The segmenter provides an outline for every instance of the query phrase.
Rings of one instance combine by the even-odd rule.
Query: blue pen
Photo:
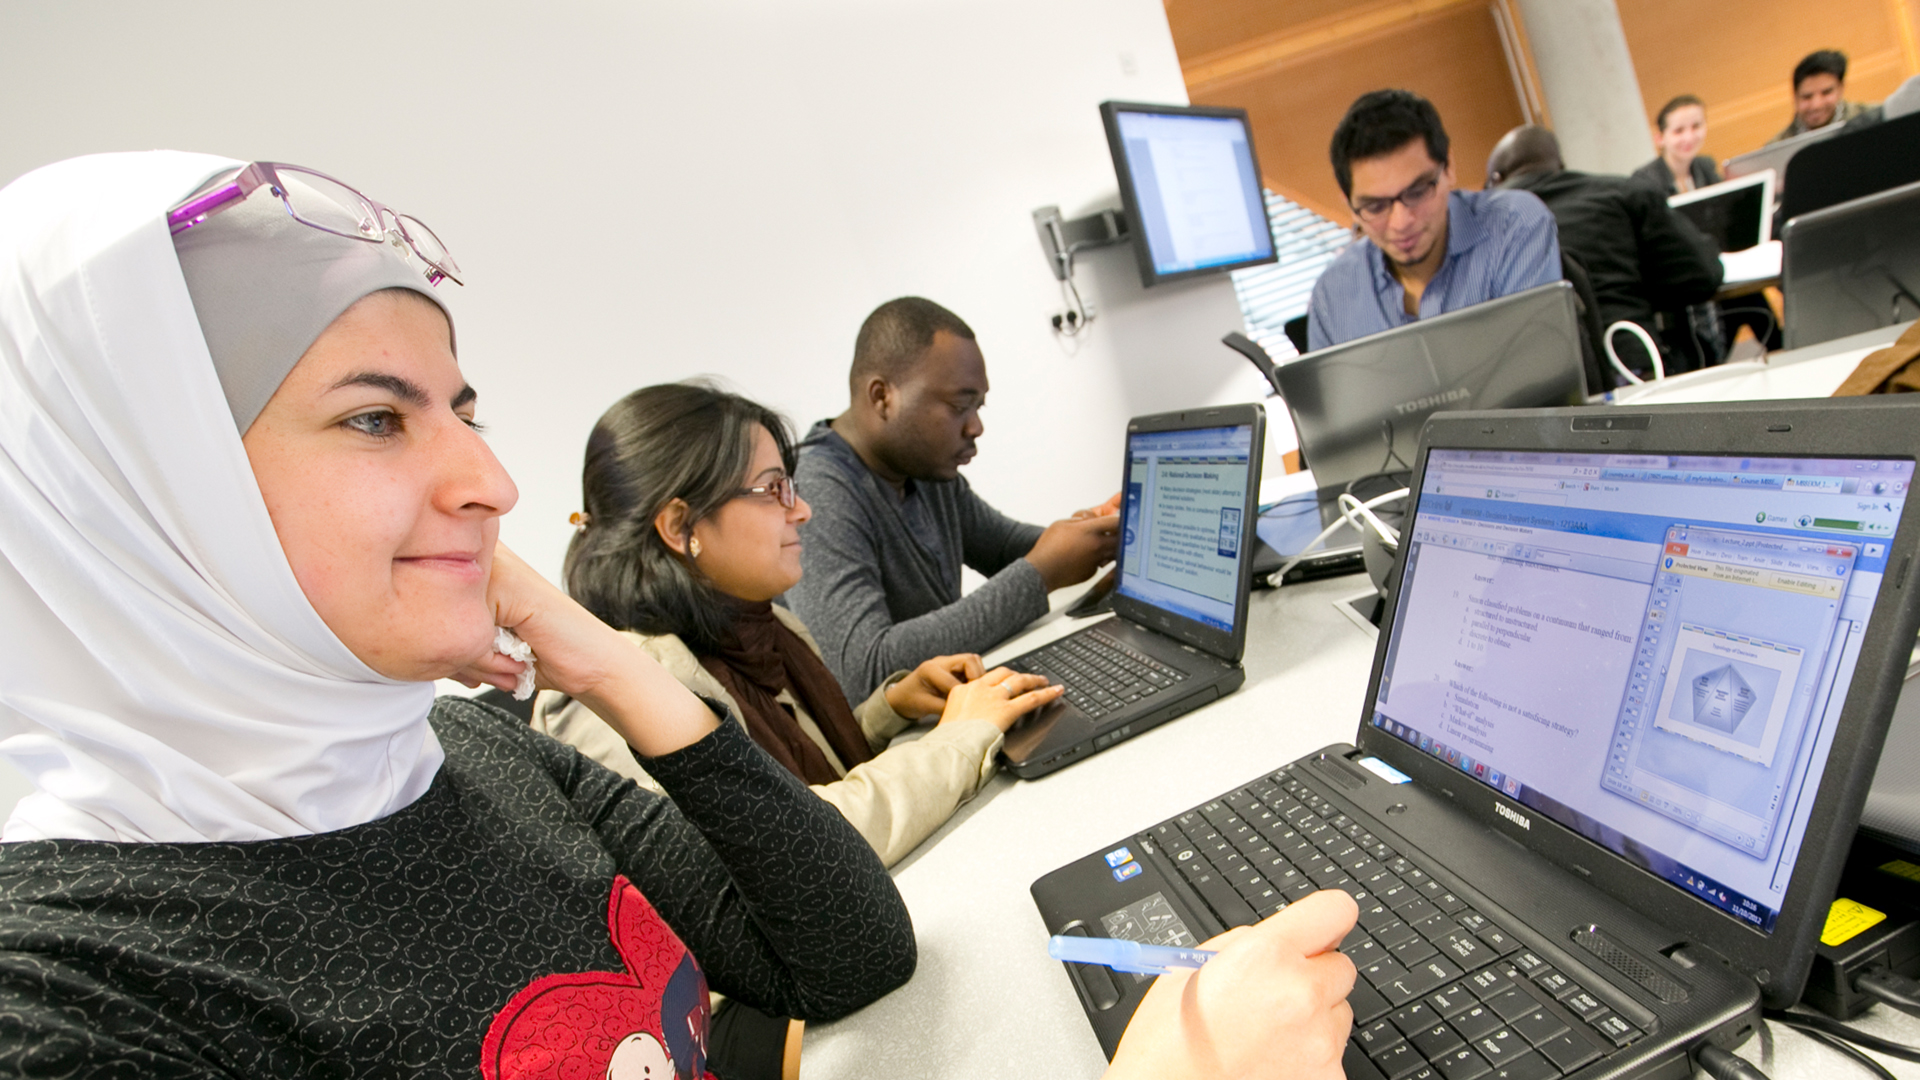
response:
[[[1074,935],[1056,935],[1049,939],[1048,952],[1051,957],[1063,961],[1098,964],[1123,972],[1154,975],[1165,974],[1177,969],[1199,968],[1217,954],[1213,951],[1141,944],[1123,939],[1093,938]]]

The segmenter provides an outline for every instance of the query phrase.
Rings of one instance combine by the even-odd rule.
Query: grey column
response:
[[[1535,66],[1567,167],[1583,171],[1624,174],[1655,157],[1647,116],[1615,0],[1516,0],[1530,43]]]

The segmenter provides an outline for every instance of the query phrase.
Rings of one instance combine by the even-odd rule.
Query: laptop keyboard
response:
[[[1098,719],[1168,689],[1187,678],[1187,674],[1124,645],[1097,629],[1089,629],[1060,639],[1015,659],[1006,665],[1016,672],[1040,674],[1067,688],[1063,697],[1087,716]]]
[[[1405,857],[1291,775],[1291,766],[1140,834],[1141,847],[1168,861],[1227,927],[1249,924],[1320,888],[1340,888],[1352,894],[1360,906],[1359,924],[1340,946],[1360,971],[1349,999],[1355,1022],[1342,1066],[1352,1080],[1552,1080],[1640,1038],[1644,1032]]]

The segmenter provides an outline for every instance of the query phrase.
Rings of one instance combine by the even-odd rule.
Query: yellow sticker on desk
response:
[[[1885,914],[1857,902],[1843,898],[1837,898],[1831,905],[1820,940],[1823,945],[1838,946],[1886,918]]]

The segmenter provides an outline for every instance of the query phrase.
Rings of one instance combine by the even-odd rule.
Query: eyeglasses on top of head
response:
[[[421,260],[430,286],[448,278],[460,285],[459,267],[434,232],[416,218],[402,214],[326,174],[305,167],[257,160],[242,168],[232,179],[186,199],[166,214],[170,232],[177,235],[244,201],[261,186],[280,199],[293,220],[331,234],[368,243],[389,243]],[[298,179],[298,187],[284,182],[281,174]]]
[[[795,507],[798,498],[796,482],[791,475],[783,474],[766,484],[742,488],[735,493],[736,497],[771,495],[783,508],[790,509]]]

